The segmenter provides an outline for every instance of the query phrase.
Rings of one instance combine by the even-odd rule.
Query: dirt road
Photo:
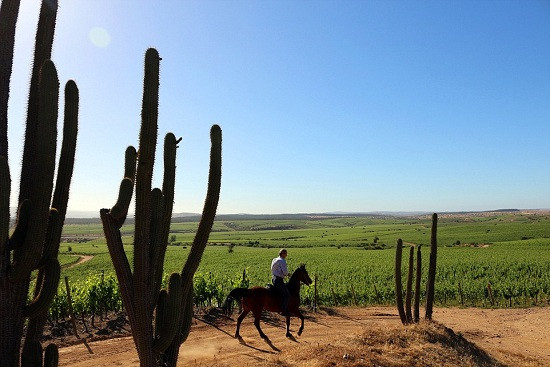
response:
[[[231,320],[213,325],[197,319],[188,339],[182,346],[178,366],[260,366],[267,361],[276,362],[280,352],[291,353],[296,346],[328,344],[337,339],[360,333],[368,328],[379,327],[393,327],[400,324],[396,309],[388,307],[370,307],[368,308],[335,308],[316,314],[309,312],[303,335],[292,340],[285,338],[284,323],[282,318],[275,316],[267,322],[262,322],[262,328],[272,341],[271,346],[260,339],[250,317],[246,318],[241,329],[244,344],[233,338],[235,322]],[[497,310],[444,308],[435,310],[433,318],[444,324],[485,350],[499,361],[515,366],[550,366],[550,339],[547,334],[550,329],[550,307],[523,309],[501,309]],[[121,366],[126,367],[139,365],[133,342],[130,337],[120,338],[75,345],[60,349],[60,366],[90,367],[111,366]],[[293,319],[291,330],[295,333],[299,325],[298,320]]]

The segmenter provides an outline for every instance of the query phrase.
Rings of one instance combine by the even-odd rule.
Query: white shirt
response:
[[[285,259],[280,256],[272,260],[271,269],[273,276],[283,278],[288,275],[287,265]]]

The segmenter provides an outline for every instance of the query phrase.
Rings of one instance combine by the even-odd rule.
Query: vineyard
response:
[[[386,305],[394,303],[395,293],[393,276],[394,246],[393,240],[401,236],[407,245],[429,242],[429,226],[426,219],[410,220],[408,225],[404,219],[345,218],[328,220],[324,229],[317,228],[320,222],[288,221],[283,224],[271,221],[249,223],[245,221],[234,224],[233,245],[228,237],[220,237],[207,248],[194,281],[195,307],[219,306],[233,287],[264,285],[270,281],[270,261],[277,253],[276,248],[284,246],[289,247],[288,265],[291,272],[301,263],[305,263],[311,277],[317,279],[318,305]],[[440,245],[435,292],[436,305],[486,307],[520,307],[546,305],[550,302],[550,219],[544,216],[498,215],[490,218],[458,219],[443,219],[439,228]],[[69,277],[75,314],[81,317],[100,315],[123,308],[112,266],[105,244],[92,225],[86,230],[81,225],[78,234],[75,226],[67,226],[72,241],[62,245],[61,263],[65,264],[62,275]],[[172,271],[179,271],[189,252],[185,233],[172,231],[171,241],[173,245],[168,248],[165,267],[165,280]],[[68,317],[68,307],[65,287],[62,282],[49,314],[53,320]],[[302,289],[303,305],[312,308],[314,300],[314,285]],[[80,265],[70,267],[78,258],[75,254],[93,255],[93,259]],[[307,244],[300,247],[292,246],[292,237],[300,237]],[[309,235],[326,239],[314,248]],[[195,223],[175,223],[173,227],[192,226]],[[427,256],[424,255],[423,272],[427,273]],[[365,236],[365,231],[374,234],[368,242]],[[131,237],[125,237],[130,250]],[[88,240],[74,240],[74,235]],[[274,225],[277,229],[265,230]],[[332,243],[335,236],[341,239]],[[257,244],[270,243],[269,247]]]

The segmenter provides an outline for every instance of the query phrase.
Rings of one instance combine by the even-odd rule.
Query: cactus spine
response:
[[[77,131],[78,91],[73,81],[67,83],[65,94],[65,113],[62,149],[58,169],[58,174],[52,201],[57,139],[57,126],[59,83],[55,66],[50,60],[57,10],[57,0],[42,1],[37,30],[29,97],[19,196],[19,207],[15,229],[9,237],[9,209],[11,182],[8,161],[7,128],[7,105],[9,93],[9,82],[13,60],[14,32],[20,0],[4,0],[0,9],[0,21],[2,28],[0,39],[0,205],[0,310],[0,367],[35,366],[57,366],[57,347],[48,346],[43,359],[39,338],[42,334],[48,307],[57,289],[60,272],[60,267],[57,258],[61,233],[66,211],[70,182],[73,170]],[[33,300],[27,305],[31,271],[39,270]],[[25,342],[20,356],[21,342],[25,318],[29,319]]]
[[[167,246],[174,199],[175,167],[177,143],[181,142],[171,133],[167,134],[164,141],[164,173],[162,190],[151,187],[157,136],[158,97],[159,85],[159,53],[154,49],[148,49],[145,56],[145,64],[141,128],[139,138],[139,155],[133,147],[126,149],[124,178],[121,183],[117,201],[111,209],[101,209],[100,213],[109,250],[116,272],[124,304],[130,323],[141,366],[155,366],[161,362],[166,366],[175,367],[180,346],[185,340],[189,331],[193,314],[192,278],[200,261],[213,224],[219,198],[221,179],[221,129],[215,124],[210,131],[212,142],[208,190],[202,217],[191,251],[181,274],[171,274],[167,290],[161,290],[164,258]],[[133,271],[122,245],[120,229],[126,219],[135,184],[136,203]]]
[[[437,258],[437,222],[438,218],[436,212],[432,216],[431,241],[429,269],[426,292],[426,302],[425,319],[431,320],[432,318],[435,288],[436,262]]]

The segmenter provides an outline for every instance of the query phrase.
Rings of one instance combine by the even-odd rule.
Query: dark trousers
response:
[[[275,287],[280,294],[282,298],[282,308],[283,312],[288,312],[288,306],[290,298],[290,294],[288,288],[284,282],[282,278],[276,277],[274,277],[273,282],[274,287]]]

